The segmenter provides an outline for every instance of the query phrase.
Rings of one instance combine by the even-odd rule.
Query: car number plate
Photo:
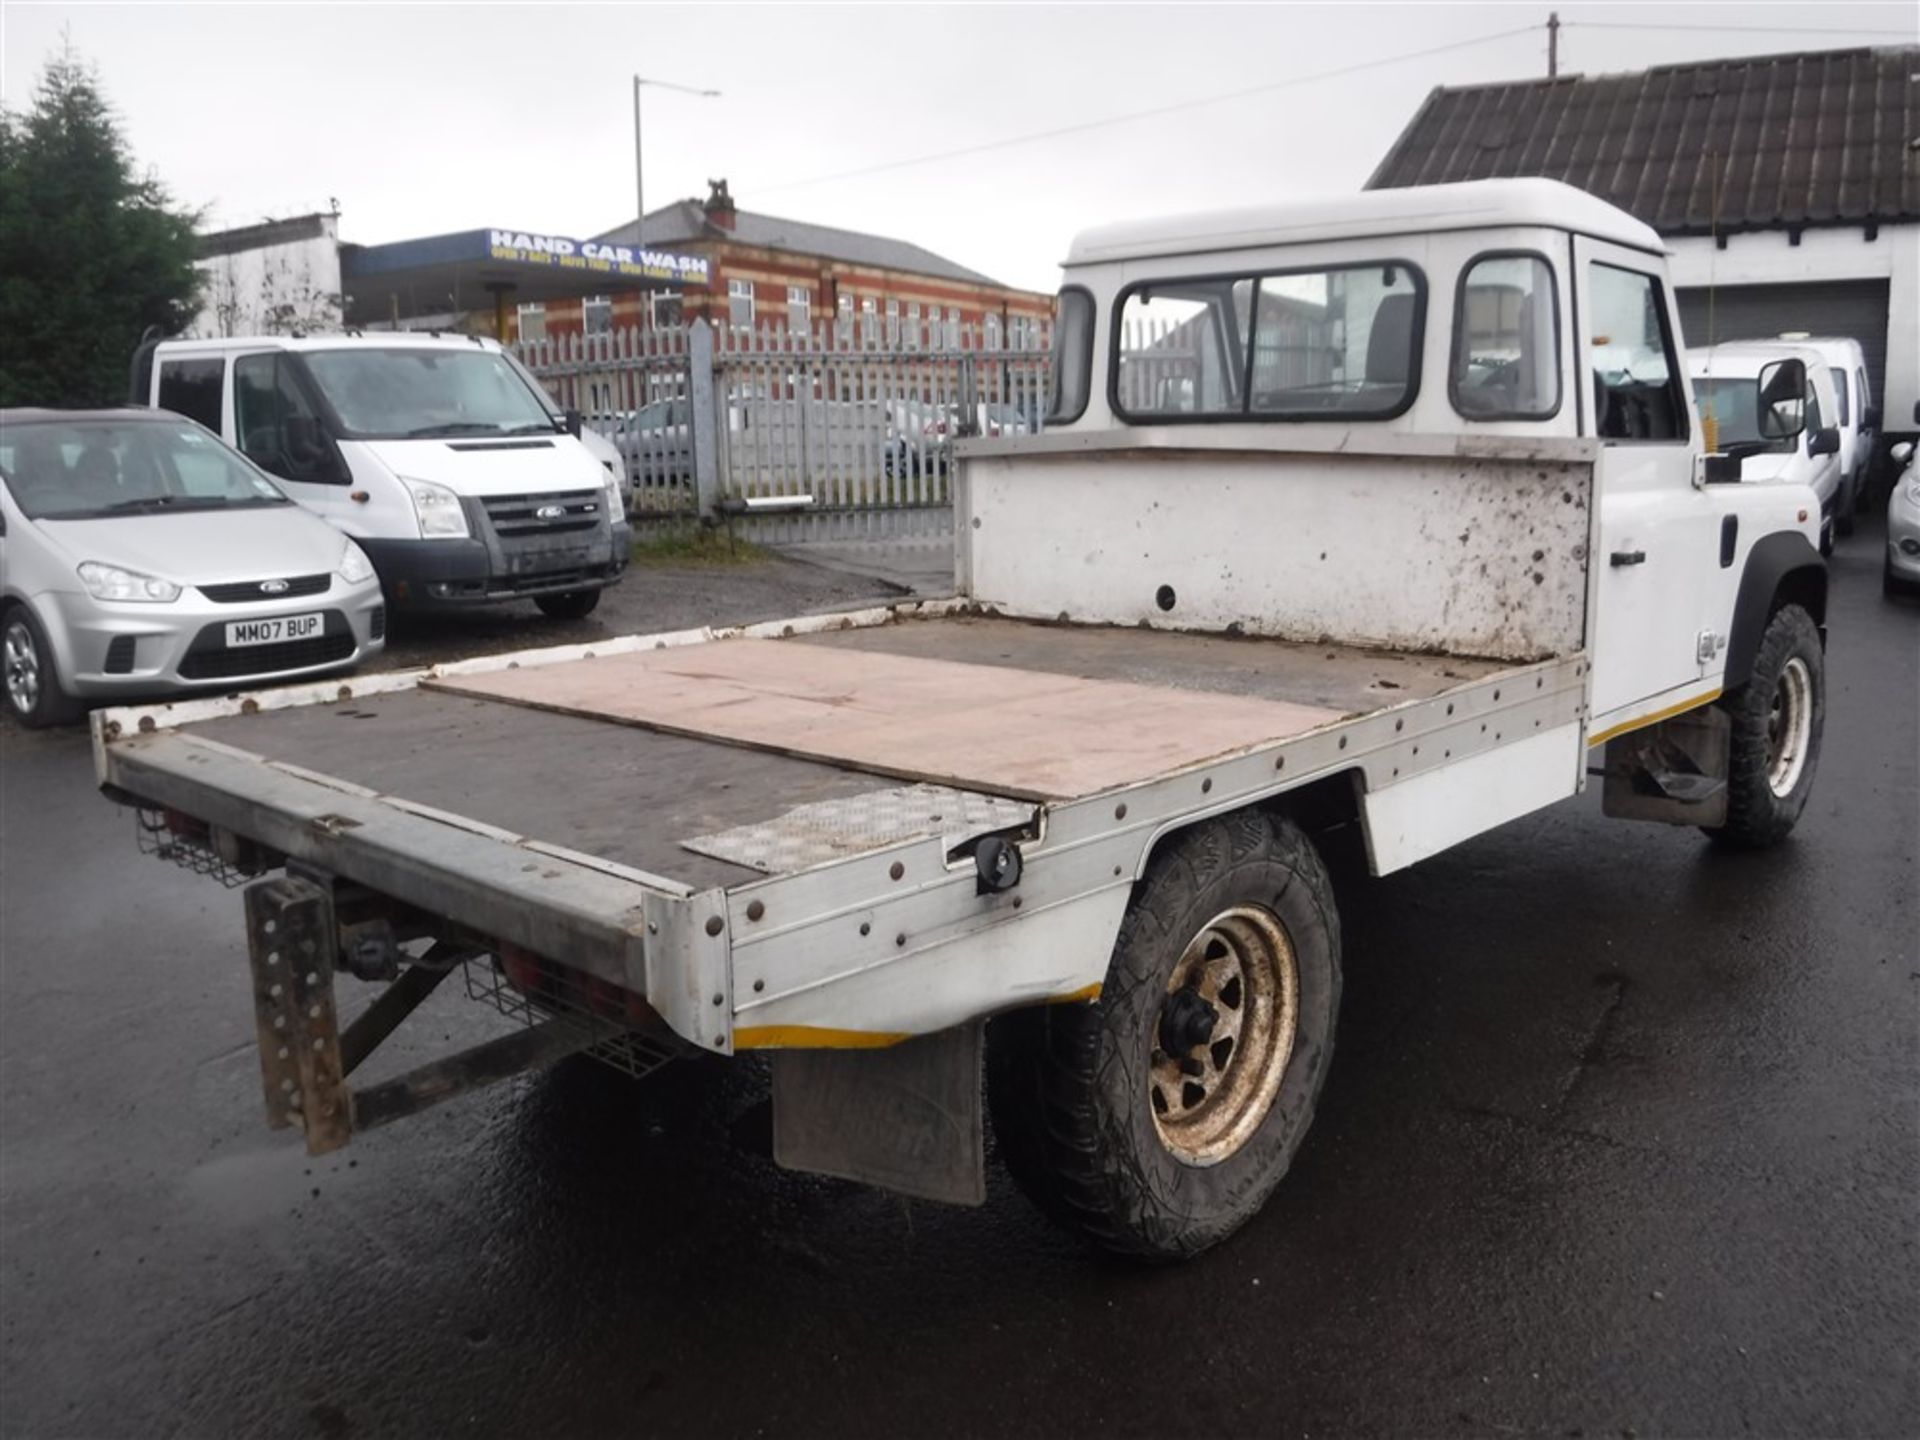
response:
[[[246,621],[230,622],[226,625],[226,643],[229,648],[234,648],[315,638],[324,632],[324,615],[319,612],[286,616],[268,617]]]

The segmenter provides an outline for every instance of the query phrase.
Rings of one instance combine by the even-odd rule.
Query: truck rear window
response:
[[[1426,285],[1418,269],[1398,261],[1317,270],[1143,282],[1122,293],[1116,313],[1112,388],[1115,412],[1124,419],[1149,422],[1221,419],[1287,420],[1389,418],[1407,410],[1417,392]]]

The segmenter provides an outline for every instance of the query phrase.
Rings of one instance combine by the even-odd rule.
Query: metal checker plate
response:
[[[949,843],[1030,823],[1036,812],[1034,804],[947,787],[919,784],[801,805],[768,822],[738,827],[680,841],[685,849],[770,874],[787,873],[904,841],[938,835]]]

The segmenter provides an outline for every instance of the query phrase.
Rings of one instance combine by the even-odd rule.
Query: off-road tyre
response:
[[[1034,1007],[995,1018],[987,1039],[988,1099],[999,1151],[1018,1185],[1048,1216],[1097,1248],[1128,1258],[1166,1262],[1191,1257],[1226,1238],[1254,1215],[1283,1178],[1308,1128],[1329,1066],[1341,985],[1339,921],[1327,872],[1307,835],[1285,818],[1249,810],[1204,823],[1171,839],[1156,852],[1130,900],[1100,996],[1093,1002]],[[1235,908],[1259,907],[1283,927],[1297,977],[1296,1021],[1276,1093],[1236,1149],[1210,1164],[1190,1164],[1162,1138],[1149,1085],[1168,987],[1190,940]]]
[[[85,707],[63,690],[55,657],[42,626],[26,603],[13,603],[0,614],[0,654],[4,654],[7,713],[26,728],[43,728],[68,722],[78,717]],[[33,676],[34,699],[23,705],[15,689],[15,667],[22,665],[29,667]]]
[[[548,617],[561,620],[575,620],[584,618],[595,610],[600,602],[601,592],[597,589],[590,589],[538,596],[535,600],[536,605]]]
[[[1718,703],[1731,719],[1727,819],[1723,826],[1706,831],[1716,842],[1736,848],[1758,849],[1780,842],[1793,828],[1806,805],[1817,768],[1824,725],[1824,652],[1817,627],[1805,608],[1789,603],[1773,613],[1761,638],[1749,680]],[[1790,775],[1781,772],[1783,758],[1799,755]],[[1803,693],[1794,699],[1796,666]],[[1794,705],[1804,705],[1804,729],[1794,709]]]

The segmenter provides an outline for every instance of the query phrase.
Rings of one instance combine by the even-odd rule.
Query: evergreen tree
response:
[[[202,280],[194,265],[196,214],[176,208],[158,179],[135,175],[132,158],[91,68],[68,48],[47,61],[30,111],[22,117],[0,110],[0,406],[125,404],[131,355],[148,326],[175,334],[192,321]]]

